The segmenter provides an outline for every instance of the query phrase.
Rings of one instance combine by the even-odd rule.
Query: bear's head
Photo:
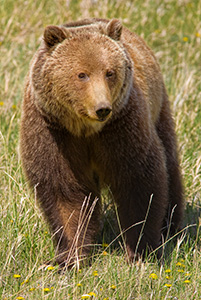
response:
[[[121,41],[122,24],[115,19],[107,23],[97,22],[93,24],[75,27],[55,26],[48,26],[45,30],[42,44],[37,53],[33,61],[30,76],[34,93],[35,102],[39,110],[50,120],[59,124],[64,127],[73,134],[79,136],[83,134],[87,136],[100,131],[103,127],[127,102],[132,79],[132,75],[133,69],[131,60]]]

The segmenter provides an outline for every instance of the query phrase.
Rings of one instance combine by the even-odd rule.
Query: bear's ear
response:
[[[66,32],[61,28],[57,26],[48,26],[45,28],[44,35],[44,40],[47,46],[50,47],[51,47],[57,44],[62,42],[63,40],[67,38]]]
[[[121,36],[122,30],[122,26],[121,22],[117,19],[112,19],[107,25],[106,31],[107,29],[107,35],[113,39],[117,41],[119,41]]]

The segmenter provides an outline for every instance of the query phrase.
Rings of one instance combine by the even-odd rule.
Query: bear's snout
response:
[[[95,113],[96,111],[97,118],[98,116],[99,121],[105,121],[107,117],[111,114],[112,110],[112,107],[108,105],[101,104],[101,106],[100,104],[98,108],[97,106]]]

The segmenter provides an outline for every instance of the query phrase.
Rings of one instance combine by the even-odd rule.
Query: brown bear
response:
[[[104,186],[109,187],[117,206],[122,231],[124,235],[128,256],[131,261],[157,249],[161,245],[163,230],[169,228],[173,233],[180,228],[183,212],[182,186],[177,154],[174,124],[161,72],[155,56],[142,39],[122,26],[120,20],[87,19],[77,22],[72,22],[62,26],[49,26],[45,29],[42,42],[32,61],[26,83],[22,112],[20,145],[23,167],[30,185],[35,188],[37,198],[52,230],[57,249],[57,262],[62,265],[71,264],[78,258],[84,257],[89,253],[90,247],[98,231],[101,212],[101,190]]]

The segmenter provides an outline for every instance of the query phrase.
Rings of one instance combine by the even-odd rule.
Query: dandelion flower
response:
[[[96,297],[96,294],[93,292],[89,292],[89,295],[95,297]]]
[[[19,296],[15,299],[21,300],[26,299],[24,297],[20,296]]]
[[[81,297],[81,299],[87,299],[91,297],[89,294],[83,294]]]
[[[157,274],[153,273],[152,272],[149,276],[149,278],[154,279],[154,280],[158,279],[158,278]]]
[[[111,289],[115,290],[116,289],[116,285],[111,285]]]
[[[104,255],[102,256],[107,256],[109,254],[105,251],[104,250],[102,254]]]
[[[186,37],[183,37],[183,41],[186,42],[188,42],[188,37],[184,36]]]
[[[29,282],[29,280],[26,280],[22,282],[21,285],[23,285]]]
[[[30,288],[29,291],[34,291],[36,289],[34,288]]]
[[[171,269],[167,269],[166,268],[165,273],[170,273],[171,271]]]
[[[184,280],[184,283],[189,284],[187,283],[191,283],[191,281],[189,280]]]
[[[201,37],[201,35],[198,31],[195,35],[197,37]]]
[[[93,272],[93,276],[98,276],[98,271],[96,270],[94,271]]]
[[[169,287],[169,288],[173,285],[171,284],[165,284],[165,287]]]
[[[172,280],[172,276],[166,276],[166,279],[170,280],[171,278]]]
[[[4,104],[5,103],[1,101],[0,104],[0,106],[3,106]]]
[[[185,271],[182,269],[178,269],[177,272],[183,273]]]
[[[181,266],[183,264],[181,262],[177,262],[176,265],[177,266]]]
[[[77,287],[81,287],[82,285],[83,284],[79,283],[78,282]]]
[[[49,292],[51,290],[48,288],[44,288],[43,291],[45,292]]]
[[[49,266],[48,265],[47,270],[54,270],[55,267],[51,266]]]
[[[109,300],[109,297],[107,297],[102,300]]]
[[[21,278],[21,275],[19,274],[14,274],[13,277],[16,278]]]
[[[104,248],[105,248],[109,246],[107,243],[103,243],[102,246]]]

